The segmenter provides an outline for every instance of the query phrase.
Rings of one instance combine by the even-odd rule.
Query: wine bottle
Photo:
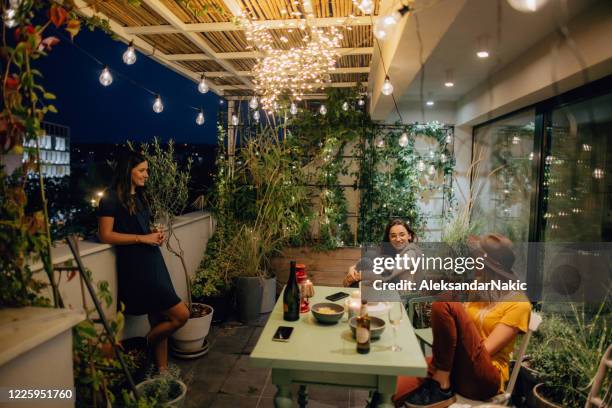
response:
[[[296,261],[290,261],[290,270],[288,282],[285,288],[283,298],[283,318],[287,321],[295,321],[299,319],[300,305],[300,293],[296,276]]]
[[[370,319],[367,313],[367,300],[362,299],[362,303],[361,308],[360,315],[357,319],[356,328],[357,352],[361,354],[366,354],[370,352]]]

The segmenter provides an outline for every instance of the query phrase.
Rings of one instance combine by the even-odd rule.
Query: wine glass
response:
[[[393,329],[394,337],[394,343],[390,350],[397,352],[403,350],[397,343],[397,330],[402,320],[403,316],[403,306],[402,302],[388,302],[388,319]]]

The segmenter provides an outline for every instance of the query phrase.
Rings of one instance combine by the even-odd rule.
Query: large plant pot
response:
[[[218,324],[223,323],[228,320],[233,308],[232,297],[230,291],[222,293],[216,296],[212,296],[202,297],[196,299],[197,302],[202,303],[209,305],[214,309],[214,313],[212,319],[212,324]]]
[[[535,408],[564,408],[564,407],[553,402],[546,398],[543,391],[546,387],[546,383],[538,383],[533,389],[533,393],[535,404]]]
[[[521,394],[521,402],[525,401],[528,408],[535,408],[537,407],[533,390],[536,385],[542,382],[545,378],[544,374],[531,368],[529,360],[524,360],[521,364],[521,369],[520,369],[518,385],[515,394]]]
[[[261,279],[258,277],[237,277],[235,281],[236,293],[236,299],[238,315],[239,320],[246,324],[253,324],[257,323],[263,310],[270,312],[274,304],[276,278]],[[269,306],[271,301],[272,307]]]
[[[209,332],[214,311],[212,307],[205,304],[195,303],[192,305],[200,305],[209,312],[200,317],[193,318],[189,318],[186,324],[178,330],[172,335],[173,345],[175,349],[183,353],[196,352],[202,349],[204,341]]]
[[[141,396],[148,396],[157,397],[156,391],[159,387],[161,381],[166,381],[170,383],[171,391],[172,391],[170,396],[166,401],[162,400],[158,401],[159,406],[171,408],[179,408],[183,405],[187,389],[186,385],[181,381],[177,379],[165,379],[162,377],[158,377],[152,379],[146,380],[136,385],[137,390]]]

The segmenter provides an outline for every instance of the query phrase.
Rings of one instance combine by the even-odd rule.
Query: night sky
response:
[[[127,44],[114,40],[99,30],[92,32],[84,28],[75,38],[75,43],[107,65],[111,71],[118,71],[132,80],[161,95],[164,106],[163,112],[157,115],[152,109],[154,96],[117,75],[113,75],[113,83],[106,88],[101,85],[98,78],[103,67],[72,45],[66,32],[62,30],[61,42],[44,58],[35,67],[41,70],[44,76],[43,83],[47,91],[57,94],[57,99],[54,103],[59,110],[59,114],[47,113],[45,120],[71,127],[71,143],[115,143],[127,140],[148,141],[157,135],[165,141],[171,138],[180,143],[215,144],[217,112],[221,106],[219,97],[211,91],[201,95],[197,90],[197,84],[191,81],[138,52],[136,63],[130,66],[123,64],[122,56]],[[203,107],[206,118],[205,124],[199,127],[195,122],[197,111],[189,107]],[[50,28],[46,35],[54,35],[54,28]]]

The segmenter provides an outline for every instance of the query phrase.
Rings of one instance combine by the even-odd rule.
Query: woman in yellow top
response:
[[[396,393],[393,398],[396,406],[405,406],[413,408],[444,408],[456,401],[455,392],[471,399],[486,400],[503,391],[505,383],[509,377],[509,359],[517,334],[527,332],[531,306],[525,295],[518,293],[488,293],[478,295],[478,301],[463,304],[456,302],[434,302],[432,306],[431,322],[434,338],[432,350],[433,356],[429,363],[428,378],[399,377]],[[512,271],[515,258],[510,240],[501,234],[489,234],[480,239],[474,238],[468,241],[474,256],[484,256],[484,267],[477,275],[477,280],[486,281],[497,279],[505,280],[518,278]]]

